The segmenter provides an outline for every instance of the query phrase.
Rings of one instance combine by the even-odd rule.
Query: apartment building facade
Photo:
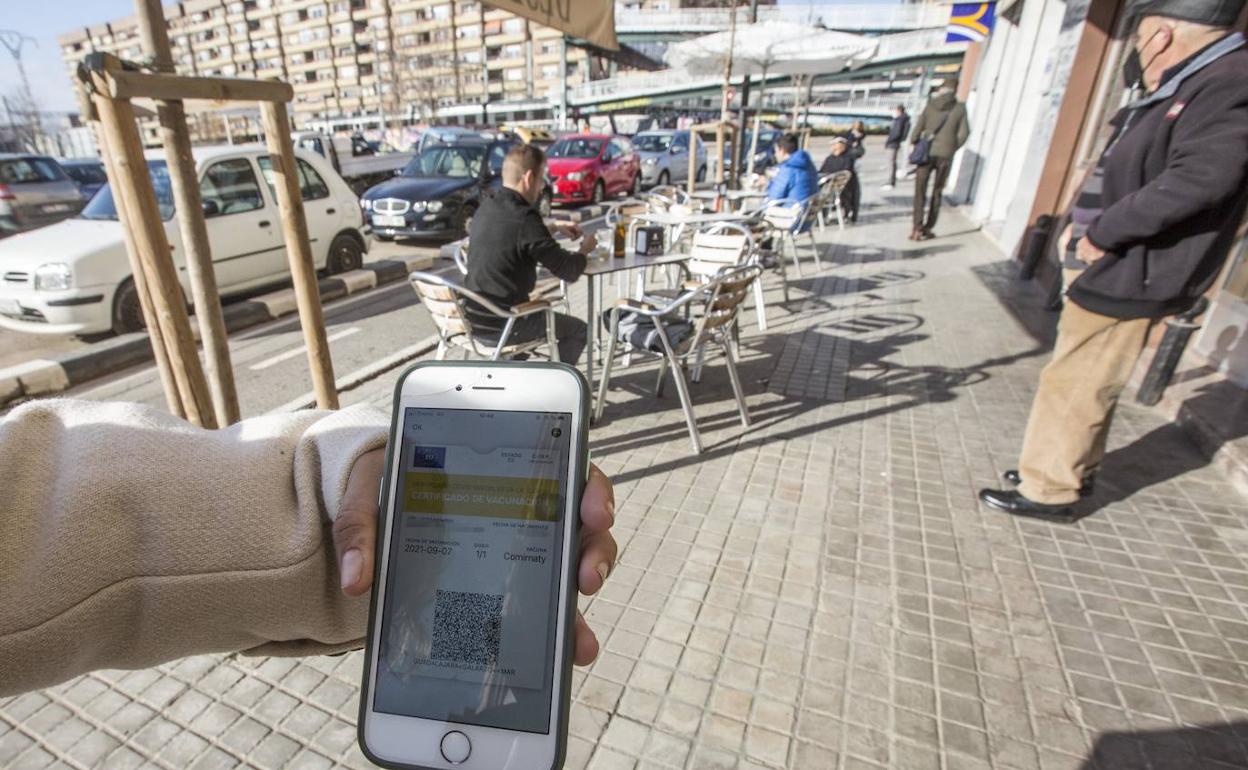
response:
[[[463,106],[486,102],[534,105],[560,86],[564,55],[562,33],[472,0],[187,0],[164,7],[175,66],[180,74],[208,76],[279,78],[292,84],[296,93],[290,110],[297,127],[340,118],[383,115],[392,120],[427,121],[445,112],[464,115]],[[81,57],[97,50],[131,60],[143,59],[136,17],[127,18],[73,31],[57,38],[71,79]],[[569,84],[589,78],[590,63],[584,51],[570,45],[565,53]],[[197,133],[212,135],[208,122],[200,119]],[[523,109],[509,117],[529,117]]]

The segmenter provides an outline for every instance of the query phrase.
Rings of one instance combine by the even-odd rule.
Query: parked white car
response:
[[[102,188],[76,217],[0,241],[0,326],[30,333],[87,335],[111,331],[122,333],[142,328],[143,318],[110,187]],[[225,296],[289,279],[289,269],[267,148],[260,145],[195,148],[193,154],[199,175],[213,262],[220,293]],[[319,269],[331,274],[359,268],[371,241],[356,196],[324,158],[303,150],[297,150],[304,204],[314,258]],[[191,292],[164,153],[160,150],[146,154],[172,255],[188,302]]]

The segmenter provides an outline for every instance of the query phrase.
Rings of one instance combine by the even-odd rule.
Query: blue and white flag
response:
[[[982,3],[957,3],[952,6],[950,17],[946,30],[946,42],[981,42],[987,39],[995,23],[995,2],[986,2]]]

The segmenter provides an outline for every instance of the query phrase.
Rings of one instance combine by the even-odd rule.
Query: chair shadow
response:
[[[1118,770],[1128,768],[1150,768],[1154,770],[1189,770],[1193,768],[1248,768],[1248,722],[1237,721],[1222,724],[1204,725],[1165,730],[1130,732],[1108,732],[1098,737],[1089,754],[1079,766],[1080,770]]]
[[[1014,355],[988,359],[968,367],[910,366],[887,360],[908,345],[928,339],[928,335],[916,332],[925,323],[921,317],[906,313],[907,323],[898,331],[880,336],[878,328],[866,328],[850,334],[831,334],[819,328],[744,340],[738,366],[747,402],[767,392],[774,398],[751,407],[751,427],[741,427],[724,367],[717,358],[709,360],[700,383],[689,383],[694,413],[704,444],[704,453],[665,460],[650,466],[614,476],[620,483],[727,456],[747,446],[808,436],[921,405],[955,400],[964,389],[991,379],[991,370],[1047,352],[1041,345]],[[654,398],[655,366],[647,356],[647,367],[632,366],[613,374],[602,423],[646,415],[675,414],[661,424],[593,441],[594,451],[602,457],[634,451],[680,439],[688,433],[669,374],[663,398]],[[810,398],[777,393],[772,382],[780,356],[789,343],[810,346],[850,344],[851,366],[846,378],[843,398]],[[830,402],[851,402],[877,398],[884,404],[874,409],[853,413],[814,423],[805,423],[802,416]],[[705,401],[714,399],[721,408],[708,415]],[[622,404],[617,398],[622,391],[638,398]],[[785,424],[795,424],[790,430],[776,430]],[[616,393],[614,408],[610,393]]]

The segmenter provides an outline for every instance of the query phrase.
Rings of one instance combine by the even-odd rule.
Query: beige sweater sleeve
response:
[[[329,530],[354,462],[363,453],[385,445],[387,416],[368,408],[259,417],[220,431],[201,430],[157,410],[130,404],[51,400],[20,407],[0,421],[0,691],[0,696],[47,686],[96,668],[141,668],[191,654],[240,650],[267,655],[329,653],[358,647],[367,621],[368,597],[349,599],[342,594]]]

